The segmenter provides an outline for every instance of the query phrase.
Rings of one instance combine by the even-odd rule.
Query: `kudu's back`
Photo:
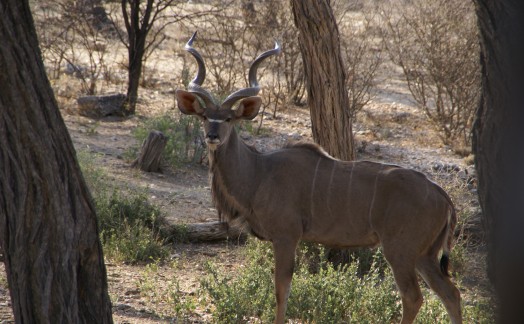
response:
[[[424,241],[429,236],[434,236],[445,226],[452,207],[449,200],[440,188],[419,172],[391,165],[365,161],[357,162],[345,162],[331,158],[315,146],[310,144],[302,144],[289,148],[263,155],[258,165],[263,176],[253,201],[253,211],[259,221],[264,223],[261,229],[269,238],[271,233],[282,231],[288,231],[294,226],[301,230],[302,239],[337,247],[366,246],[376,246],[381,240],[396,235],[408,236],[411,241]]]

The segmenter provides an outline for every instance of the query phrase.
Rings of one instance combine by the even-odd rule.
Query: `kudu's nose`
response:
[[[208,131],[207,132],[206,136],[208,141],[212,143],[215,143],[219,141],[219,137],[218,133],[219,123],[214,122],[210,122]]]
[[[208,132],[207,137],[210,141],[214,141],[218,140],[218,134],[213,132],[214,133],[209,133]]]

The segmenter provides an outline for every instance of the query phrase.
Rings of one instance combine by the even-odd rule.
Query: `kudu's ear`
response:
[[[176,90],[177,105],[179,109],[183,114],[192,115],[201,115],[204,111],[197,97],[194,93],[182,90]]]
[[[253,97],[248,97],[242,100],[239,105],[235,112],[235,116],[238,118],[251,120],[251,119],[255,118],[259,111],[262,101],[260,97],[256,96],[251,96]]]

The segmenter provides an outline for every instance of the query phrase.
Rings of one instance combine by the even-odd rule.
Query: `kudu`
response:
[[[264,59],[280,52],[279,45],[256,58],[249,70],[249,87],[232,93],[222,103],[218,103],[209,92],[201,87],[205,77],[205,66],[202,57],[192,46],[196,32],[184,47],[198,62],[198,73],[188,86],[188,91],[176,90],[177,104],[182,113],[199,117],[202,121],[209,150],[212,196],[221,219],[242,222],[247,229],[258,238],[272,242],[275,260],[276,323],[284,323],[287,303],[294,266],[295,249],[300,240],[320,243],[333,247],[354,247],[382,245],[383,253],[391,268],[402,299],[402,323],[413,323],[422,303],[422,297],[417,278],[417,271],[443,302],[453,323],[461,323],[460,293],[448,277],[447,270],[453,232],[457,220],[453,204],[446,192],[419,172],[392,165],[366,161],[346,162],[331,157],[315,144],[296,144],[268,153],[260,153],[243,142],[237,134],[234,125],[241,120],[251,120],[257,115],[261,104],[257,79],[257,68]],[[439,265],[438,256],[439,250],[444,250]],[[232,106],[238,101],[237,109]]]

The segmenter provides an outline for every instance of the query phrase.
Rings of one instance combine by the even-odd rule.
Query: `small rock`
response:
[[[364,153],[366,149],[368,143],[366,142],[368,141],[361,141],[357,148],[357,152],[360,153]]]
[[[450,164],[441,162],[435,162],[432,167],[433,171],[442,172],[449,172],[447,173],[453,172],[457,172],[461,171],[461,169],[458,165],[454,164]]]
[[[292,133],[288,133],[287,136],[293,140],[301,140],[302,136],[299,133],[295,132],[290,132]]]
[[[67,63],[65,69],[64,68],[64,73],[68,75],[72,75],[77,78],[83,78],[86,74],[88,70],[88,68],[84,66],[79,65],[70,63]]]
[[[116,309],[122,311],[124,311],[132,308],[132,306],[125,304],[119,303],[121,304],[117,304],[113,307]]]
[[[397,113],[393,116],[393,120],[398,123],[402,123],[408,120],[411,115],[410,113],[404,112],[400,112],[402,113]]]
[[[123,108],[126,97],[124,94],[111,94],[113,95],[91,96],[87,96],[81,97],[77,99],[79,114],[85,116],[95,118],[99,118],[111,115],[123,115]]]
[[[130,290],[127,290],[125,293],[125,295],[129,296],[130,295],[135,295],[140,294],[140,290],[138,289],[134,289]],[[125,304],[124,306],[126,306]]]
[[[360,130],[362,131],[358,131],[354,134],[361,136],[366,135],[370,133],[370,130]]]

